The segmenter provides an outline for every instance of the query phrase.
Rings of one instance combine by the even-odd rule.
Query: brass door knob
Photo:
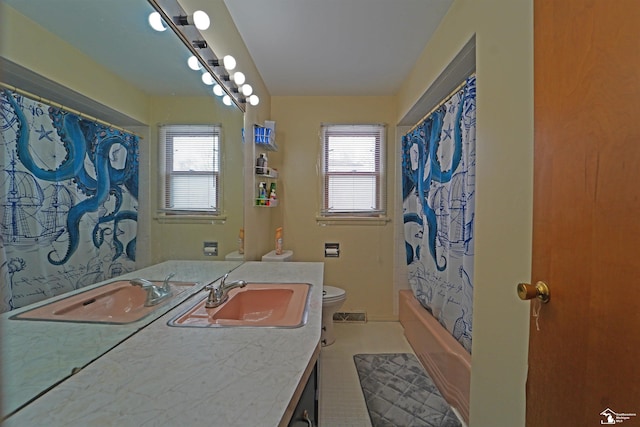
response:
[[[550,298],[550,294],[549,287],[543,282],[540,281],[533,285],[525,283],[519,283],[517,286],[517,291],[518,295],[521,300],[527,300],[531,299],[536,298],[540,299],[543,303],[549,302]]]

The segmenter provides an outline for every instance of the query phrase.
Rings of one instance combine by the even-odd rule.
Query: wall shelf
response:
[[[274,199],[269,198],[271,192],[271,188],[275,188],[277,195],[277,190],[278,170],[268,167],[260,167],[256,165],[254,172],[254,185],[256,192],[255,202],[254,206],[264,208],[273,208],[278,206],[279,200],[277,197]],[[267,151],[277,151],[277,146],[275,143],[275,122],[265,122],[266,126],[262,126],[257,124],[253,125],[254,136],[255,152],[261,156]],[[262,183],[264,183],[264,193],[261,189]]]
[[[266,127],[255,124],[254,127],[254,142],[257,147],[264,149],[268,151],[277,151],[278,149],[275,140],[275,134],[271,128]]]
[[[278,205],[278,199],[271,199],[255,198],[256,202],[255,206],[258,207],[270,208],[277,207]]]
[[[274,169],[267,167],[267,173],[258,173],[258,167],[256,167],[256,177],[259,177],[267,179],[277,179],[278,177],[278,173],[277,169]]]

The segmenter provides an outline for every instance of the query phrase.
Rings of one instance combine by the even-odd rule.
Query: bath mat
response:
[[[354,355],[354,360],[373,427],[411,427],[415,426],[452,427],[461,427],[461,423],[415,356],[408,353],[397,353],[393,354],[360,354]]]

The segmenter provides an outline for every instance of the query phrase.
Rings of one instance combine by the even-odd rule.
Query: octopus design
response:
[[[72,207],[68,213],[65,230],[68,234],[68,245],[65,255],[58,260],[53,257],[55,250],[48,254],[48,261],[54,265],[61,265],[67,262],[78,248],[80,240],[80,224],[85,214],[98,211],[112,196],[115,200],[110,211],[102,213],[92,231],[93,244],[98,248],[103,244],[106,230],[111,231],[115,253],[112,260],[119,258],[125,251],[128,258],[135,261],[136,239],[134,238],[125,245],[118,238],[118,226],[121,221],[138,220],[136,211],[122,210],[123,194],[125,188],[136,200],[138,196],[138,138],[120,131],[109,128],[54,107],[49,107],[49,114],[53,125],[65,148],[66,156],[54,170],[46,170],[38,166],[30,149],[29,127],[26,116],[10,92],[5,90],[4,95],[14,111],[18,125],[16,141],[18,157],[23,165],[37,178],[51,182],[60,182],[66,180],[73,180],[77,187],[87,198]],[[126,150],[126,157],[123,168],[114,166],[111,156],[120,149]],[[94,178],[86,168],[89,163],[93,169]],[[113,225],[104,227],[108,222]]]
[[[459,125],[462,108],[458,111],[456,119],[457,125],[454,130],[454,146],[451,166],[447,171],[443,171],[437,156],[445,111],[444,107],[439,107],[426,122],[412,133],[403,137],[403,200],[413,192],[418,196],[422,206],[424,218],[427,222],[428,242],[429,251],[439,271],[444,271],[447,265],[446,258],[442,257],[439,263],[436,252],[437,220],[435,210],[429,205],[429,197],[431,189],[433,183],[446,183],[450,181],[462,158],[462,131]],[[415,222],[422,227],[425,226],[423,218],[414,213],[404,215],[404,222]],[[412,152],[418,156],[414,160],[417,168],[413,168],[410,160],[412,147],[417,147]],[[413,259],[408,253],[408,263]]]
[[[455,118],[453,128],[444,131],[449,134],[453,132],[452,139],[452,152],[450,163],[444,171],[438,156],[446,111],[445,104],[439,107],[417,128],[402,138],[403,155],[402,160],[402,181],[403,201],[411,195],[417,197],[422,213],[411,212],[404,215],[404,224],[414,223],[422,230],[427,232],[427,246],[438,271],[444,271],[448,265],[445,257],[441,256],[439,261],[436,252],[436,242],[438,231],[437,215],[429,200],[431,193],[443,184],[451,181],[462,159],[463,153],[462,137],[463,133],[463,118],[468,111],[474,108],[475,92],[475,78],[468,79],[464,89],[462,102],[463,108],[458,108]],[[415,258],[420,258],[419,245],[414,251],[413,247],[409,242],[405,242],[407,254],[407,264],[411,264]]]

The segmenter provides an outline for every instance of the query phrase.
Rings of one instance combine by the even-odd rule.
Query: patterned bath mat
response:
[[[360,354],[354,355],[354,360],[373,427],[460,427],[461,423],[415,356],[407,353],[397,353],[395,354]]]

